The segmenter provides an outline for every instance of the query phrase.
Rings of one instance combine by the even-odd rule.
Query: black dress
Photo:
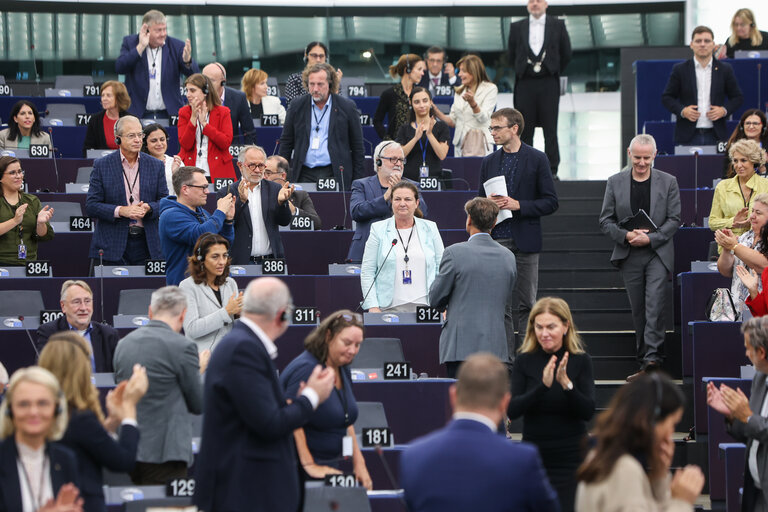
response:
[[[400,126],[404,125],[409,123],[410,111],[411,107],[409,98],[405,93],[401,84],[397,84],[392,87],[387,89],[382,92],[377,109],[374,115],[373,124],[378,135],[382,140],[389,139],[394,140]],[[385,115],[387,118],[387,126],[385,130],[384,123]]]
[[[415,144],[407,156],[403,176],[414,181],[418,181],[420,177],[420,168],[425,161],[429,169],[429,176],[439,176],[442,169],[442,163],[435,153],[428,139],[426,134],[422,134],[421,141]],[[400,127],[397,133],[395,140],[404,147],[415,135],[416,129],[409,123]],[[450,138],[450,129],[446,124],[439,120],[437,120],[432,130],[435,137],[439,142],[448,142]]]
[[[570,354],[567,366],[567,374],[574,387],[573,391],[565,391],[556,379],[556,366],[552,385],[548,389],[542,382],[543,369],[552,356],[539,348],[533,352],[519,354],[516,359],[512,377],[512,397],[508,409],[508,415],[512,420],[523,415],[523,440],[537,446],[550,481],[558,494],[563,512],[573,511],[576,487],[576,470],[583,460],[583,441],[587,432],[586,423],[592,418],[595,409],[594,394],[594,383],[591,359],[588,354]],[[564,347],[556,352],[558,365],[565,351]]]

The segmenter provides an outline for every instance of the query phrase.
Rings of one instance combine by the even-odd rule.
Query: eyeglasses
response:
[[[267,166],[263,163],[252,163],[248,164],[241,164],[245,167],[252,171],[254,171],[257,169],[262,170],[263,172],[266,167]]]
[[[144,133],[142,132],[139,132],[135,133],[128,133],[119,135],[119,137],[123,138],[134,139],[143,139],[144,137]]]
[[[324,54],[314,53],[309,53],[308,56],[314,59],[319,60],[327,58],[325,57],[327,56],[323,53]]]
[[[388,160],[391,164],[397,165],[399,164],[403,165],[407,162],[405,158],[397,157],[385,157],[381,156],[380,158],[384,160]]]
[[[744,122],[744,126],[762,126],[762,122],[761,122],[747,121],[749,122]]]
[[[284,172],[277,170],[279,171],[272,171],[268,169],[264,171],[264,173],[266,176],[270,176],[282,174]]]
[[[21,169],[18,170],[8,171],[7,174],[14,177],[17,176],[21,175],[22,177],[25,173],[25,171]]]
[[[78,307],[82,305],[84,305],[88,306],[92,305],[93,301],[91,298],[87,298],[83,299],[74,299],[68,302],[73,306]]]
[[[490,126],[489,129],[490,132],[493,133],[497,131],[499,131],[506,128],[510,128],[515,125],[507,125],[503,126]]]
[[[209,186],[210,185],[202,185],[186,184],[185,186],[201,189],[199,190],[208,190]]]

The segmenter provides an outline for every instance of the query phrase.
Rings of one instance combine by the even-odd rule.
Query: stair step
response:
[[[586,197],[574,197],[572,198],[559,198],[559,206],[557,212],[559,214],[585,214],[597,216],[601,210],[603,199],[602,197]]]
[[[543,232],[548,234],[567,233],[571,234],[576,233],[582,233],[597,234],[601,233],[599,223],[599,211],[589,214],[573,214],[556,212],[551,215],[545,216],[541,218],[541,224]]]
[[[543,236],[543,247],[542,252],[547,252],[553,250],[578,250],[582,249],[593,250],[612,250],[614,245],[613,241],[608,237],[601,233],[574,234],[572,233],[547,233],[545,232]]]
[[[582,340],[586,346],[586,350],[592,357],[629,356],[634,356],[636,352],[636,344],[634,331],[598,332],[586,332],[578,326]]]
[[[568,198],[582,198],[587,197],[591,198],[598,197],[602,200],[604,195],[607,181],[603,180],[582,180],[572,181],[561,181],[555,182],[556,191],[559,199]]]
[[[618,271],[614,268],[581,270],[571,269],[548,269],[544,268],[539,270],[539,288],[585,288],[596,287],[600,288],[619,287],[623,287],[623,281]]]
[[[549,268],[560,269],[564,268],[579,269],[614,269],[613,265],[610,263],[611,249],[603,249],[601,250],[570,250],[548,251],[540,253],[539,260],[539,268]]]
[[[581,309],[601,309],[605,308],[624,309],[630,309],[629,301],[625,288],[576,289],[558,288],[557,289],[539,288],[538,297],[558,297],[564,300],[572,307],[577,307]]]

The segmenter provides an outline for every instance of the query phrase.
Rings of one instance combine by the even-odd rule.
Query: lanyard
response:
[[[346,397],[345,383],[343,377],[341,377],[342,389],[341,391],[334,386],[334,389],[339,397],[340,401],[341,401],[344,412],[344,424],[348,426],[349,420],[348,405]]]
[[[156,66],[156,62],[158,53],[161,51],[162,47],[158,47],[153,51],[150,47],[149,49],[149,53],[152,57],[152,61],[151,63],[153,70]]]
[[[427,149],[429,146],[429,141],[425,145],[424,140],[427,134],[423,134],[421,139],[420,137],[419,142],[422,152],[422,165],[426,167],[426,157]]]
[[[7,200],[4,195],[0,194],[5,202],[12,211],[13,212],[12,219],[15,215],[16,211],[21,204],[23,204],[21,199],[21,195],[19,195],[19,202],[15,205],[11,205]],[[23,244],[22,238],[23,226],[24,225],[20,224],[15,228],[17,228],[19,239],[19,244]]]
[[[749,196],[745,196],[737,175],[735,178],[737,182],[742,198],[744,202],[744,206],[747,207],[749,206],[749,202],[753,193],[752,189],[750,189],[750,191]]]
[[[408,243],[403,242],[403,240],[400,234],[400,230],[396,229],[397,234],[405,253],[404,260],[406,264],[406,269],[409,261],[408,250],[413,232],[415,228],[415,219],[414,224],[411,229],[410,233],[408,237]]]
[[[203,129],[202,125],[198,119],[196,123],[196,142],[198,146],[198,157],[202,157],[203,134]],[[206,116],[206,121],[209,121],[210,115],[210,111]]]
[[[21,466],[25,481],[31,496],[33,508],[37,510],[41,507],[44,489],[44,480],[46,472],[47,463],[48,463],[47,457],[44,456],[42,469],[40,473],[40,480],[37,495],[32,487],[28,472],[24,463],[19,456],[17,459]]]
[[[136,173],[134,177],[133,183],[131,184],[127,175],[124,168],[122,170],[125,180],[126,186],[128,187],[130,198],[129,204],[133,204],[134,200],[133,190],[136,184],[139,175],[138,164],[137,166]]]
[[[318,132],[320,131],[320,124],[322,121],[324,117],[327,112],[329,106],[326,102],[325,108],[324,106],[323,111],[319,119],[318,119],[314,105],[310,108],[312,108],[313,117],[315,121],[315,131]]]

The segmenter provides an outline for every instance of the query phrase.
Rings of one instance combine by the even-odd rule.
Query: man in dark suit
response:
[[[498,426],[504,418],[511,397],[507,368],[492,354],[481,353],[469,356],[459,369],[457,382],[450,387],[450,400],[454,410],[453,419],[446,427],[413,442],[403,453],[400,460],[400,481],[410,512],[462,512],[474,510],[486,512],[559,511],[558,498],[548,480],[536,448],[528,443],[512,443],[498,432]]]
[[[446,365],[448,378],[455,378],[460,363],[473,353],[482,352],[491,353],[510,366],[514,355],[509,353],[505,332],[504,315],[507,306],[511,306],[517,271],[514,254],[494,241],[490,235],[500,209],[491,199],[475,198],[465,203],[466,229],[470,236],[468,241],[451,245],[445,249],[440,266],[440,270],[429,291],[429,304],[443,312],[447,307],[446,319],[441,332],[439,346],[440,363]]]
[[[93,372],[104,373],[113,373],[113,355],[120,337],[117,330],[106,324],[92,321],[93,307],[93,296],[91,288],[84,280],[67,280],[62,285],[60,299],[60,308],[65,315],[39,326],[37,333],[36,351],[40,353],[51,335],[58,332],[72,330],[76,331],[84,337],[91,347],[91,363]]]
[[[535,126],[542,126],[545,143],[545,151],[553,175],[556,176],[560,160],[557,132],[560,95],[560,75],[569,63],[572,53],[570,39],[564,22],[556,17],[546,15],[547,4],[546,0],[528,0],[527,6],[529,17],[511,24],[508,44],[509,54],[509,61],[514,67],[516,77],[514,89],[514,107],[522,113],[525,120],[525,128],[520,135],[523,142],[532,147]]]
[[[433,97],[439,95],[452,95],[453,91],[452,87],[461,85],[452,63],[445,61],[446,57],[446,52],[441,46],[432,46],[427,50],[425,58],[427,66],[427,71],[422,77],[421,81],[418,86],[428,89]]]
[[[143,118],[148,117],[165,117],[176,115],[184,103],[180,91],[180,75],[189,76],[200,71],[191,54],[191,43],[188,38],[185,43],[167,35],[165,14],[156,10],[150,10],[144,15],[139,33],[124,37],[120,54],[115,65],[117,73],[126,75],[125,84],[131,99],[131,104],[128,110],[132,115]]]
[[[631,140],[628,150],[629,167],[608,178],[600,219],[601,230],[615,242],[610,261],[620,269],[629,298],[636,335],[637,357],[641,365],[640,371],[628,377],[628,381],[634,380],[647,371],[656,369],[664,362],[661,348],[665,338],[665,324],[664,320],[666,289],[671,286],[670,276],[674,265],[673,236],[680,226],[681,201],[676,178],[652,167],[656,152],[656,143],[652,136],[642,133]],[[646,221],[634,228],[627,222],[642,210],[650,217],[652,224]]]
[[[542,246],[541,217],[555,212],[558,207],[558,199],[546,155],[521,141],[520,136],[526,122],[520,112],[510,108],[502,108],[491,115],[490,129],[496,145],[502,146],[499,150],[485,157],[481,164],[479,195],[486,198],[485,181],[497,176],[505,176],[507,196],[496,194],[490,196],[501,210],[508,210],[511,214],[502,212],[506,217],[495,226],[491,234],[495,240],[515,254],[517,267],[517,278],[511,306],[506,309],[505,324],[510,357],[514,357],[524,335],[528,319],[528,315],[536,300],[538,285],[539,252]],[[515,324],[518,329],[518,337],[515,336]]]
[[[238,90],[226,86],[226,70],[222,64],[216,62],[206,65],[203,69],[202,74],[210,78],[213,84],[215,92],[221,99],[223,105],[229,108],[230,112],[234,136],[233,141],[233,145],[256,144],[256,134],[247,99],[244,93]]]
[[[745,464],[742,509],[748,511],[764,511],[768,509],[768,454],[762,445],[768,430],[768,412],[766,408],[766,395],[768,391],[766,384],[768,376],[768,317],[763,316],[749,319],[742,326],[746,354],[756,371],[752,381],[750,398],[746,397],[740,389],[734,389],[722,383],[720,389],[710,382],[707,387],[707,404],[725,416],[727,432],[739,442],[746,444],[747,459]]]
[[[677,117],[675,132],[675,143],[682,145],[716,145],[718,141],[725,141],[729,135],[726,130],[726,117],[739,108],[743,102],[743,96],[730,64],[718,60],[713,57],[715,44],[712,30],[705,26],[698,26],[693,30],[690,46],[694,54],[693,58],[675,65],[662,96],[663,105]]]
[[[196,464],[194,504],[204,511],[253,512],[294,512],[298,511],[300,491],[293,432],[307,421],[319,404],[326,400],[334,387],[335,373],[317,365],[298,396],[284,397],[273,360],[278,354],[274,343],[287,329],[292,308],[292,298],[286,285],[278,279],[266,277],[251,281],[245,290],[242,317],[219,343],[210,361],[204,387],[204,411],[201,447]]]
[[[320,179],[332,177],[348,191],[353,180],[364,177],[364,148],[359,113],[354,102],[333,92],[338,90],[339,79],[333,67],[326,63],[316,63],[308,69],[308,82],[309,94],[296,98],[291,102],[279,143],[279,154],[291,162],[290,182],[316,182]]]
[[[234,239],[229,253],[234,264],[262,264],[265,258],[284,258],[285,254],[279,231],[279,225],[289,225],[292,217],[288,199],[294,191],[294,187],[287,181],[282,185],[264,179],[266,154],[262,147],[252,145],[244,148],[239,155],[239,165],[243,179],[219,190],[218,196],[223,197],[230,192],[236,199],[234,221]]]
[[[294,189],[294,193],[290,196],[288,205],[292,216],[305,216],[310,218],[313,222],[315,231],[321,229],[321,219],[317,213],[311,198],[307,192],[302,190]],[[264,178],[270,181],[277,183],[282,186],[286,183],[290,167],[288,161],[284,158],[278,155],[272,155],[265,160],[266,168],[264,172]]]
[[[86,200],[86,214],[97,220],[89,252],[93,264],[99,264],[102,260],[105,265],[143,265],[147,259],[163,259],[158,232],[159,200],[168,195],[164,166],[162,162],[141,151],[143,136],[142,123],[135,116],[123,116],[115,124],[115,139],[120,149],[104,157],[95,160]]]
[[[114,355],[115,383],[131,379],[136,363],[145,367],[150,386],[137,406],[137,420],[141,434],[138,446],[137,463],[131,475],[133,482],[138,485],[164,485],[168,480],[187,477],[187,467],[193,463],[192,439],[193,431],[191,414],[201,414],[203,409],[201,376],[205,371],[210,354],[208,350],[199,353],[196,344],[180,334],[187,308],[186,295],[177,286],[166,286],[155,291],[152,295],[149,310],[150,323],[133,331],[121,340]]]

